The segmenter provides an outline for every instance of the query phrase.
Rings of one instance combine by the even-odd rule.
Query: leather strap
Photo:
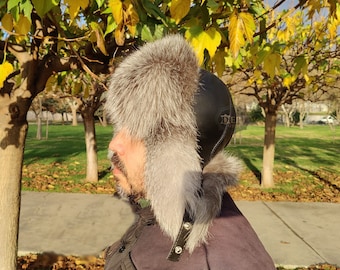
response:
[[[181,255],[185,248],[186,243],[189,235],[192,229],[193,223],[193,222],[186,213],[185,213],[182,224],[176,239],[172,246],[172,247],[169,254],[168,253],[167,259],[174,262],[179,261]]]

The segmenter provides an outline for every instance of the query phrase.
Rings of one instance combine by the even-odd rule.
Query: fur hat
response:
[[[207,225],[220,207],[212,213],[206,214],[212,211],[202,195],[202,158],[207,163],[213,156],[206,158],[200,155],[202,146],[198,144],[199,135],[194,107],[197,93],[200,87],[199,81],[201,73],[195,53],[182,36],[178,35],[169,35],[159,40],[146,44],[123,60],[112,75],[110,82],[105,108],[114,125],[116,133],[123,128],[128,131],[130,135],[144,141],[147,153],[145,169],[145,185],[147,198],[150,202],[156,218],[162,230],[174,240],[178,234],[185,211],[192,218]],[[207,227],[201,224],[192,231],[194,238],[189,239],[187,247],[192,251],[196,245],[205,240],[207,235]],[[232,135],[228,139],[219,142],[218,150],[224,147]],[[218,197],[225,187],[224,178],[222,190],[218,187]],[[234,181],[235,177],[227,176]]]

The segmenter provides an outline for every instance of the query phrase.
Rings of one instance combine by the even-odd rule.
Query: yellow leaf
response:
[[[213,58],[217,49],[221,42],[222,38],[220,33],[213,27],[210,28],[204,32],[204,46],[208,51],[211,58]]]
[[[309,76],[306,74],[304,74],[304,78],[306,82],[307,85],[310,84],[311,81]]]
[[[136,30],[136,26],[134,25],[127,25],[129,31],[131,35],[131,36],[135,36]]]
[[[230,53],[230,50],[229,53],[228,52],[225,58],[225,62],[226,66],[231,67],[232,67],[234,63],[234,59]]]
[[[307,2],[309,7],[308,16],[309,19],[312,19],[316,11],[317,12],[319,13],[322,7],[322,3],[321,2],[323,1],[317,0],[310,0]]]
[[[70,0],[64,0],[65,4],[67,4],[69,8],[69,14],[72,21],[78,15],[80,8],[84,9],[88,7],[89,3],[89,0],[76,0],[78,1]]]
[[[283,85],[288,88],[289,88],[292,83],[296,80],[296,77],[294,76],[289,75],[287,76],[283,79]]]
[[[253,36],[256,29],[256,27],[255,22],[253,17],[250,13],[246,12],[240,12],[239,15],[239,20],[241,21],[244,34],[247,40],[251,43],[253,42]]]
[[[328,24],[329,36],[331,40],[334,40],[337,36],[338,29],[339,23],[340,22],[333,17],[331,18],[330,19]]]
[[[128,1],[125,1],[124,4],[126,7],[126,24],[134,26],[139,22],[139,17],[137,12],[132,3]]]
[[[215,54],[215,55],[213,59],[215,63],[215,68],[217,73],[219,77],[223,77],[222,76],[225,70],[225,60],[226,52],[223,50],[218,50]]]
[[[89,4],[89,0],[78,0],[76,1],[83,10],[87,8]]]
[[[104,55],[108,55],[105,45],[104,36],[103,32],[99,25],[95,22],[91,22],[90,25],[91,27],[94,31],[96,35],[96,40],[97,46]]]
[[[4,29],[7,31],[11,32],[13,29],[13,18],[11,14],[7,13],[6,13],[1,20],[1,23]]]
[[[229,31],[230,49],[234,56],[235,57],[237,56],[241,46],[245,45],[245,38],[244,40],[242,25],[238,17],[238,15],[236,11],[235,11],[230,15]]]
[[[110,0],[109,2],[109,6],[111,9],[112,14],[117,24],[119,24],[123,22],[123,5],[121,1],[119,0]]]
[[[12,73],[14,69],[11,63],[10,63],[6,61],[2,64],[0,64],[0,89],[2,88],[7,77]]]
[[[259,70],[255,70],[254,72],[254,76],[257,80],[258,79],[262,77],[262,72]]]
[[[200,28],[193,34],[188,30],[185,35],[187,39],[191,42],[191,44],[195,51],[199,60],[199,64],[201,65],[203,63],[204,59],[204,53],[205,49],[207,50],[211,58],[213,58],[217,49],[220,44],[222,39],[220,33],[214,28],[212,27],[205,31],[204,31]]]
[[[190,9],[191,0],[172,0],[171,3],[170,9],[170,13],[172,18],[175,19],[176,24],[178,24],[188,13]]]
[[[23,15],[21,14],[18,21],[14,26],[15,32],[22,35],[26,35],[29,32],[31,27],[31,23],[29,19]]]
[[[202,64],[204,59],[204,47],[202,42],[201,41],[201,36],[203,32],[203,29],[199,26],[194,26],[190,28],[185,32],[185,37],[191,44],[194,50],[195,51],[199,61],[199,64]]]
[[[57,85],[57,77],[55,76],[50,76],[46,83],[45,90],[48,92],[53,90],[53,87]]]
[[[280,67],[281,60],[281,56],[277,53],[273,53],[269,55],[264,59],[264,69],[266,73],[271,77],[269,78],[274,78],[276,71],[278,71]]]
[[[201,65],[203,63],[204,59],[204,49],[205,49],[202,42],[201,41],[201,37],[202,35],[201,35],[197,37],[196,37],[191,40],[191,44],[193,47],[197,55],[199,61],[199,65]]]
[[[115,30],[115,40],[118,46],[123,46],[125,41],[125,33],[123,24],[119,24],[117,28]]]
[[[250,42],[254,41],[253,40],[253,36],[255,31],[255,24],[254,19],[251,14],[246,12],[242,12],[238,13],[235,9],[231,15],[230,18],[229,28],[229,32],[230,48],[235,58],[237,56],[240,49],[245,43],[245,38]]]
[[[82,90],[82,84],[80,82],[76,81],[73,83],[72,92],[73,95],[78,95]]]
[[[139,17],[137,12],[134,8],[133,4],[129,1],[125,1],[124,4],[125,8],[126,6],[126,12],[125,10],[124,16],[126,19],[126,25],[128,28],[131,35],[134,36],[136,31],[136,26],[139,21]]]

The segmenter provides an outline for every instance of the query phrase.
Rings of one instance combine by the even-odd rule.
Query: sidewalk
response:
[[[19,236],[19,254],[50,252],[67,255],[97,255],[107,246],[116,241],[134,221],[134,216],[131,211],[128,203],[109,195],[78,194],[70,193],[22,192],[22,197]],[[340,265],[340,204],[324,203],[261,202],[236,201],[237,205],[252,225],[276,264],[284,266],[307,266],[313,264],[326,262],[332,264]]]

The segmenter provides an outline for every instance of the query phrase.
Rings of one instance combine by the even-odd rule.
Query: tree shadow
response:
[[[99,171],[98,176],[98,178],[99,180],[104,178],[105,177],[109,174],[111,173],[111,166],[110,166],[105,169],[101,171]]]
[[[244,157],[241,157],[245,164],[248,168],[251,171],[258,181],[261,186],[261,181],[262,177],[261,172],[252,162],[250,159],[243,156]]]

